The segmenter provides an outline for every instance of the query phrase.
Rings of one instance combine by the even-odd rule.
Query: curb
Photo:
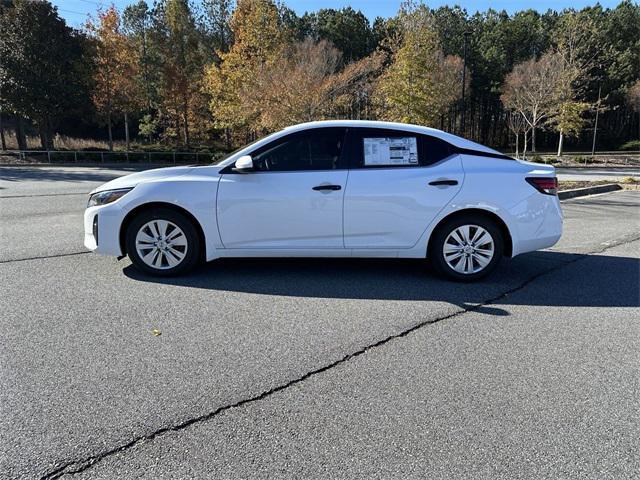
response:
[[[564,170],[582,170],[586,171],[591,170],[607,170],[624,172],[630,170],[638,170],[640,167],[640,163],[633,165],[603,165],[587,165],[589,166],[579,165],[574,166],[566,165],[561,166],[553,165],[557,171],[561,172]]]
[[[604,184],[606,185],[601,185],[583,188],[561,191],[558,194],[559,199],[562,200],[591,195],[610,192],[624,189],[618,184]]]

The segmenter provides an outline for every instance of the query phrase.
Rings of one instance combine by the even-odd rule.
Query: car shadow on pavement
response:
[[[130,265],[124,268],[124,274],[133,280],[192,288],[269,295],[318,298],[417,301],[444,301],[466,308],[495,299],[498,303],[559,306],[638,307],[640,303],[640,260],[636,258],[595,255],[582,255],[548,251],[523,255],[502,263],[494,273],[484,280],[474,283],[460,283],[444,280],[434,275],[425,262],[416,260],[370,259],[267,259],[221,259],[204,265],[191,274],[179,277],[163,278],[147,276]],[[538,276],[540,281],[528,287],[530,294],[508,295],[502,299],[498,298],[507,292],[514,292]],[[485,306],[479,309],[485,313],[500,315],[506,313],[498,308]]]

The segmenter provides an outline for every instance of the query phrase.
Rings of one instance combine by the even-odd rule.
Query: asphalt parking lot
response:
[[[0,169],[0,477],[7,478],[474,478],[637,478],[640,467],[640,191],[624,191],[564,201],[565,235],[555,248],[514,258],[481,284],[457,284],[435,278],[421,262],[382,260],[224,260],[210,263],[188,277],[158,280],[138,274],[128,263],[83,252],[81,218],[89,190],[122,172],[92,169]]]

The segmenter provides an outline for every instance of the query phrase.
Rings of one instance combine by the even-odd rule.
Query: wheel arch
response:
[[[121,224],[119,235],[119,241],[121,250],[123,255],[127,255],[126,246],[126,232],[133,219],[141,213],[159,208],[168,209],[185,216],[191,221],[195,228],[202,246],[200,254],[203,259],[206,258],[206,244],[204,232],[201,224],[193,214],[184,208],[174,204],[166,202],[148,202],[140,205],[128,212]]]
[[[504,244],[504,256],[511,257],[513,253],[513,239],[510,231],[504,220],[498,215],[492,211],[479,208],[465,208],[451,213],[442,218],[433,229],[430,235],[427,249],[427,253],[431,249],[434,236],[434,234],[445,222],[458,217],[471,214],[474,215],[481,216],[495,222],[499,227],[503,236]]]

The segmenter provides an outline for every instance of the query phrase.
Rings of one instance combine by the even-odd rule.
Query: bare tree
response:
[[[515,152],[516,158],[520,158],[519,151],[519,139],[521,134],[527,134],[529,130],[528,125],[523,115],[516,111],[512,111],[508,113],[507,122],[508,127],[515,136]],[[526,142],[523,151],[524,155],[526,148]]]
[[[501,99],[506,108],[521,114],[531,131],[531,151],[536,152],[535,138],[536,130],[551,116],[557,104],[563,69],[563,60],[557,53],[547,53],[538,60],[532,59],[516,65],[506,78]]]

